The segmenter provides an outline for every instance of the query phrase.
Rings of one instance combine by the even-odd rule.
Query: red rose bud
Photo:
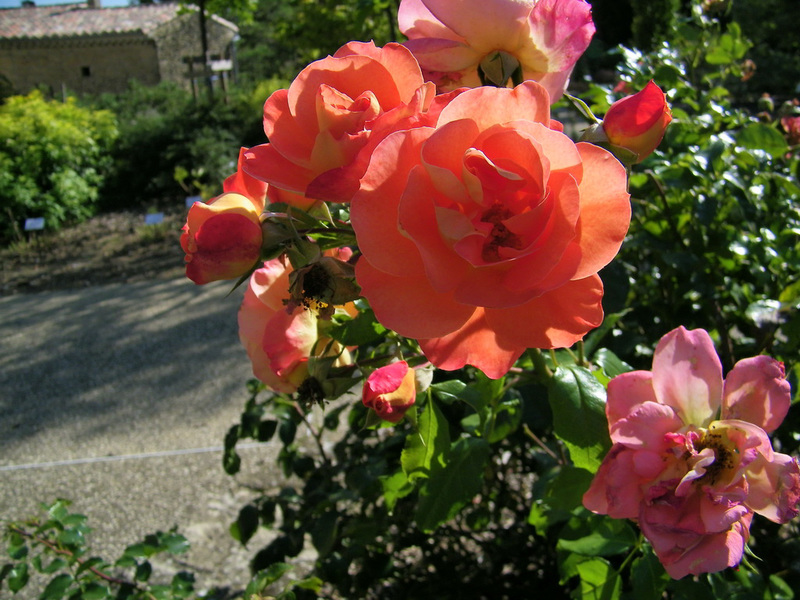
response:
[[[416,395],[416,387],[414,369],[410,368],[405,361],[400,361],[379,368],[372,372],[364,383],[362,395],[362,401],[365,406],[374,410],[378,417],[392,423],[397,423],[402,419],[406,411],[415,403]]]
[[[262,236],[259,211],[250,199],[237,193],[225,193],[206,204],[197,201],[190,209],[180,242],[185,254],[187,277],[197,284],[204,284],[212,281],[237,278],[247,273],[258,262],[262,241]]]
[[[602,126],[609,142],[613,145],[632,151],[637,157],[634,162],[640,162],[650,155],[662,140],[667,126],[673,119],[663,91],[651,80],[644,89],[634,95],[628,96],[612,104],[603,121]]]

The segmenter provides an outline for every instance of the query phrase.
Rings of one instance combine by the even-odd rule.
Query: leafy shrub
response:
[[[72,98],[64,102],[46,100],[39,91],[34,91],[28,95],[10,97],[0,109],[0,198],[5,214],[0,229],[0,239],[7,240],[19,236],[20,223],[26,218],[43,217],[47,228],[57,228],[66,221],[81,220],[93,214],[104,175],[111,163],[107,150],[119,132],[112,112],[81,107]]]
[[[242,94],[236,94],[226,104],[221,97],[211,102],[204,99],[195,100],[189,92],[171,84],[147,87],[134,83],[126,93],[117,95],[107,94],[93,100],[93,105],[111,110],[117,114],[120,124],[120,135],[112,150],[113,167],[102,192],[102,208],[113,209],[148,206],[188,193],[203,193],[208,196],[221,192],[221,181],[235,170],[235,160],[240,146],[263,142],[260,103],[255,105]],[[188,173],[186,179],[193,183],[193,189],[183,191],[176,177],[176,168],[178,173]]]

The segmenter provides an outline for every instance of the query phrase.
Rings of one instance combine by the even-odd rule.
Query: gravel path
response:
[[[243,290],[228,295],[229,283],[197,287],[182,278],[164,281],[104,285],[80,290],[0,297],[0,515],[21,519],[36,511],[37,503],[64,497],[74,500],[73,510],[87,515],[94,532],[90,542],[94,553],[114,560],[127,545],[138,541],[146,534],[176,526],[192,542],[192,550],[181,558],[198,576],[198,589],[221,585],[245,586],[248,578],[247,564],[250,554],[231,539],[226,530],[241,508],[255,493],[246,486],[272,487],[273,446],[243,449],[243,473],[232,479],[221,470],[219,447],[228,428],[237,421],[247,396],[244,385],[251,376],[249,363],[237,337],[236,312]],[[161,576],[180,565],[163,564]],[[38,595],[30,583],[23,598]],[[250,548],[260,548],[264,538],[251,541]]]

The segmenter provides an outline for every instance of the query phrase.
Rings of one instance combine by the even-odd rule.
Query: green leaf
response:
[[[311,530],[312,543],[317,550],[320,556],[326,556],[331,550],[336,540],[338,532],[338,515],[334,509],[326,512],[318,518]]]
[[[737,144],[748,149],[759,150],[763,150],[775,158],[779,158],[787,152],[788,146],[786,140],[776,128],[763,123],[753,123],[740,130],[736,137]]]
[[[622,553],[628,550],[636,543],[637,535],[630,525],[624,520],[601,517],[592,517],[593,525],[589,534],[575,539],[559,539],[557,543],[557,549],[576,553],[587,556],[610,556]]]
[[[580,580],[579,599],[584,600],[615,600],[620,597],[622,581],[620,577],[606,560],[598,558],[578,563],[576,567]]]
[[[32,562],[37,571],[46,574],[51,574],[67,566],[68,564],[64,558],[56,557],[47,565],[43,566],[41,562],[41,555],[34,557]]]
[[[368,309],[358,314],[355,318],[349,319],[337,326],[330,329],[328,333],[331,337],[346,346],[359,346],[368,344],[377,340],[387,331],[377,320],[372,310]]]
[[[777,575],[770,575],[768,581],[769,592],[772,600],[794,600],[795,595],[792,589],[782,578]]]
[[[40,596],[40,600],[57,600],[63,597],[67,590],[73,582],[73,577],[68,574],[60,574],[52,579],[45,588]]]
[[[564,521],[570,517],[572,511],[582,505],[582,497],[591,484],[592,474],[585,470],[570,465],[566,465],[559,470],[558,474],[549,481],[543,498],[533,504],[527,521],[535,527],[539,535],[545,536],[547,528],[554,524]]]
[[[519,398],[513,397],[508,397],[496,405],[492,412],[490,421],[486,424],[484,436],[491,445],[504,439],[518,428],[520,424],[522,416],[521,404]]]
[[[280,562],[271,565],[265,569],[260,571],[254,575],[247,587],[244,594],[244,598],[249,598],[253,595],[259,595],[269,586],[281,578],[285,573],[291,569],[290,565]]]
[[[404,472],[410,482],[419,477],[426,477],[435,465],[441,463],[450,446],[448,423],[430,396],[418,420],[418,431],[409,433],[406,439],[406,443],[401,455],[401,465]]]
[[[404,472],[401,470],[390,476],[386,476],[380,477],[384,499],[387,509],[391,513],[393,511],[397,501],[411,493],[415,487],[414,483],[410,481]]]
[[[230,530],[232,537],[244,545],[249,541],[258,529],[259,521],[259,511],[257,507],[251,503],[241,508],[237,520],[231,526]]]
[[[136,566],[134,577],[134,581],[148,581],[152,573],[152,566],[148,561],[144,561]]]
[[[489,445],[486,440],[479,438],[463,438],[455,442],[450,450],[446,465],[442,468],[437,468],[432,471],[426,484],[421,492],[416,514],[417,525],[422,531],[431,532],[443,523],[451,518],[480,491],[483,483],[485,465],[488,461],[490,453]]]
[[[634,560],[631,567],[631,574],[630,578],[635,598],[643,600],[658,600],[662,598],[667,585],[670,581],[670,577],[666,573],[660,562],[648,544],[645,548],[643,555]]]
[[[605,348],[600,348],[594,355],[592,359],[595,364],[602,369],[602,371],[610,380],[621,374],[634,370],[633,368],[618,357],[611,351]]]
[[[455,379],[437,383],[430,386],[430,389],[434,395],[436,397],[443,402],[450,404],[461,399],[467,388],[467,384],[461,380]]]
[[[80,598],[82,600],[101,600],[111,597],[111,592],[108,587],[97,582],[93,582],[85,585],[81,593]]]
[[[28,567],[28,563],[17,563],[11,570],[8,575],[8,579],[7,580],[9,589],[14,593],[16,593],[26,585],[29,579]]]
[[[567,366],[556,369],[549,387],[549,399],[553,415],[553,423],[556,435],[565,442],[574,464],[593,473],[597,471],[604,455],[611,446],[605,410],[606,391],[603,387],[587,369],[575,366]]]

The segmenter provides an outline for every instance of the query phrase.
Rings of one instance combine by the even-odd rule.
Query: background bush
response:
[[[47,229],[56,228],[65,222],[82,220],[94,213],[105,173],[112,163],[108,150],[118,134],[114,113],[79,106],[72,98],[63,103],[45,99],[40,92],[34,91],[28,95],[10,97],[0,108],[0,204],[4,213],[0,223],[0,240],[6,241],[20,237],[24,218],[44,217]]]

